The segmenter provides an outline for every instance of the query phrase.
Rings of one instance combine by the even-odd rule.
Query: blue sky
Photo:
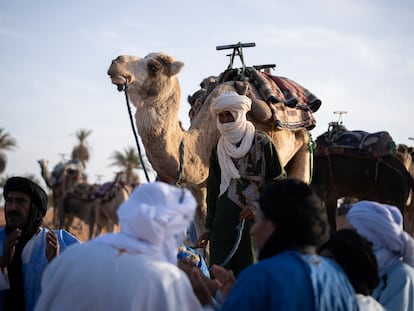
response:
[[[0,126],[18,141],[18,149],[7,153],[8,161],[5,175],[35,174],[41,179],[37,159],[48,159],[50,168],[59,162],[61,152],[69,155],[76,142],[75,131],[81,128],[92,129],[92,134],[88,141],[91,151],[91,157],[86,169],[90,182],[96,182],[96,175],[103,175],[102,181],[111,180],[117,168],[109,166],[111,153],[135,145],[123,94],[116,90],[106,73],[112,59],[124,53],[142,57],[151,52],[165,52],[184,62],[185,66],[179,76],[182,92],[180,119],[185,127],[189,126],[187,96],[197,90],[202,79],[210,75],[216,75],[226,69],[228,62],[227,51],[216,51],[215,46],[240,42],[256,42],[256,47],[243,50],[247,65],[274,63],[278,66],[273,74],[290,78],[307,88],[322,100],[322,106],[315,114],[317,125],[312,134],[314,138],[326,130],[330,121],[338,121],[334,111],[343,110],[348,112],[344,117],[344,123],[350,130],[388,131],[397,143],[414,144],[408,137],[414,137],[412,121],[414,111],[411,91],[414,87],[414,2],[410,0],[376,0],[238,1],[133,1],[85,0],[81,1],[23,0],[6,1],[0,0]]]

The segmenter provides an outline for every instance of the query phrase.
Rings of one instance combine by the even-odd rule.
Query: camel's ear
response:
[[[171,71],[171,76],[174,76],[178,74],[181,70],[184,65],[184,63],[179,61],[174,61],[171,65],[170,69]]]

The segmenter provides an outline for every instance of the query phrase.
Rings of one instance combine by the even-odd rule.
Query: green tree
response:
[[[118,151],[114,151],[110,158],[114,161],[109,165],[116,166],[120,167],[122,171],[126,174],[126,179],[127,183],[134,184],[139,184],[140,182],[139,176],[134,172],[134,169],[142,169],[142,166],[138,156],[138,154],[135,148],[130,146],[123,150],[123,152]]]
[[[11,137],[9,133],[5,132],[4,128],[0,128],[0,173],[3,173],[6,167],[7,162],[7,158],[6,154],[1,151],[7,151],[14,150],[17,146],[16,140],[12,137]]]
[[[37,178],[35,174],[27,174],[27,173],[23,175],[20,177],[24,177],[32,181],[42,187],[40,180]],[[4,185],[8,179],[17,175],[7,175],[0,178],[0,187],[3,188],[4,186]],[[46,189],[45,190],[46,192]]]
[[[82,163],[85,168],[86,166],[86,162],[89,161],[90,155],[89,148],[87,144],[86,139],[92,134],[92,130],[84,129],[80,129],[75,132],[75,135],[78,140],[78,144],[74,146],[72,150],[71,157],[72,160],[78,160]]]

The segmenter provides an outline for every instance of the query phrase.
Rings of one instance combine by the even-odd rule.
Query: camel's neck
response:
[[[136,119],[136,125],[148,158],[152,166],[160,177],[169,181],[175,181],[179,170],[180,157],[183,157],[183,168],[180,181],[187,182],[201,183],[207,178],[209,154],[206,154],[205,148],[211,150],[211,146],[206,146],[205,135],[199,132],[205,129],[195,129],[187,131],[183,130],[178,120],[179,102],[179,98],[175,92],[168,96],[164,96],[162,101],[158,98],[144,100],[138,97],[131,96],[137,109],[135,117]],[[183,152],[180,152],[180,144],[182,141],[184,148]]]
[[[52,187],[50,180],[50,176],[49,172],[45,163],[40,163],[41,171],[41,175],[44,180],[46,184],[49,188],[53,188]]]

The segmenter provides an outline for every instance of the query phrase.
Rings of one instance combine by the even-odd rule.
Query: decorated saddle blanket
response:
[[[396,144],[390,135],[387,131],[383,131],[371,133],[359,130],[353,131],[346,130],[343,126],[338,125],[317,137],[316,142],[317,146],[315,151],[315,155],[338,154],[345,154],[363,157],[371,157],[378,158],[391,155],[395,157],[396,151]]]
[[[104,184],[100,185],[100,186],[95,192],[95,196],[102,199],[103,198],[106,196],[107,196],[114,184],[114,182],[105,182]]]
[[[76,199],[88,201],[94,200],[96,197],[95,192],[96,194],[96,190],[100,187],[96,184],[89,184],[85,183],[81,182],[83,183],[78,183],[73,186],[73,187],[69,189],[67,193],[68,197],[76,198]]]
[[[283,77],[273,76],[263,72],[257,72],[265,79],[258,79],[257,87],[272,111],[273,120],[279,128],[295,129],[303,127],[309,130],[313,129],[316,125],[316,121],[313,115],[319,108],[322,101],[308,90],[297,83],[287,78]]]
[[[218,77],[215,83],[216,85],[223,82],[230,81],[238,81],[234,83],[238,93],[248,95],[252,100],[252,108],[253,114],[260,115],[266,115],[268,110],[270,117],[265,120],[257,120],[265,123],[274,122],[277,127],[281,129],[292,129],[305,128],[309,130],[313,129],[316,125],[316,121],[313,115],[319,108],[321,104],[321,100],[308,90],[297,83],[287,78],[283,77],[274,76],[251,67],[247,67],[244,73],[240,75],[240,69],[235,69],[227,70]],[[246,91],[244,92],[239,90],[237,84],[240,80],[247,85],[249,81],[256,87],[260,94],[261,98],[257,98],[251,97],[252,92]],[[212,89],[208,88],[206,94]]]

